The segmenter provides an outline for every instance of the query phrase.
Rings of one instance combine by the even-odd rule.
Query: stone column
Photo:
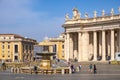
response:
[[[77,49],[78,51],[77,46],[78,48],[77,44],[78,46],[77,40],[78,42],[77,38],[77,36],[78,38],[77,33],[75,33],[74,38],[74,50],[73,48],[74,52],[73,50],[74,54],[74,59],[77,58],[78,58],[78,54],[76,53],[78,53]]]
[[[71,32],[70,37],[70,46],[69,44],[70,48],[70,53],[69,54],[71,59],[73,59],[73,34]]]
[[[103,29],[102,34],[102,61],[106,61],[106,50],[105,37],[105,31]]]
[[[114,39],[114,30],[111,30],[111,60],[114,60],[114,53],[115,49],[113,48],[115,48]]]
[[[116,52],[119,52],[119,30],[117,30],[117,36],[116,47],[116,49],[117,47]]]
[[[110,56],[110,31],[108,31],[108,40],[107,38],[108,42],[108,56]]]
[[[70,34],[68,33],[66,33],[65,38],[65,58],[68,62],[69,58],[69,38]]]
[[[83,61],[88,61],[89,54],[88,56],[89,52],[89,33],[87,32],[83,32],[82,37],[82,44],[83,42],[82,49],[82,57]]]
[[[78,34],[78,52],[79,56],[78,57],[78,61],[82,61],[82,33],[80,31]]]
[[[99,32],[99,56],[102,56],[102,32]]]
[[[120,51],[120,28],[119,30],[119,53]]]
[[[93,32],[90,32],[89,35],[89,55],[93,56],[94,55],[93,48]]]
[[[95,30],[93,36],[94,34],[94,59],[92,60],[97,61],[97,32]]]

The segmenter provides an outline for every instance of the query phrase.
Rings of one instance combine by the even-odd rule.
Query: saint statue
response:
[[[81,15],[77,9],[75,7],[73,10],[73,19],[79,19]]]
[[[106,11],[102,10],[102,16],[105,16],[105,12]]]
[[[94,11],[94,18],[98,17],[97,16],[97,11]]]
[[[120,14],[120,6],[118,9],[118,10]]]
[[[112,7],[111,11],[111,15],[114,15],[114,9]]]
[[[66,14],[65,19],[65,20],[69,20],[69,14]]]
[[[84,18],[88,18],[88,14],[86,12],[84,16],[86,17]]]

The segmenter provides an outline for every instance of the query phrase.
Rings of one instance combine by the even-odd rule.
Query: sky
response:
[[[84,14],[86,13],[90,16],[88,17],[93,17],[93,12],[96,11],[97,11],[97,15],[100,16],[103,9],[105,10],[105,14],[109,14],[112,8],[114,9],[114,13],[116,14],[120,14],[118,11],[118,7],[120,7],[120,0],[0,0],[0,34],[12,33],[13,34],[18,34],[25,37],[36,39],[38,42],[43,40],[45,37],[52,38],[59,37],[60,34],[64,32],[64,28],[62,28],[63,23],[64,25],[65,19],[65,15],[68,13],[71,19],[72,17],[72,10],[73,8],[77,8],[81,14],[81,18],[82,16],[84,19]]]

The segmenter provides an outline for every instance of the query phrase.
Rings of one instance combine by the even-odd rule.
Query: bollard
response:
[[[73,73],[72,72],[70,67],[69,70],[69,74]]]
[[[62,74],[66,73],[65,72],[63,68],[62,70]]]
[[[12,72],[14,73],[14,68],[12,66],[11,71]]]

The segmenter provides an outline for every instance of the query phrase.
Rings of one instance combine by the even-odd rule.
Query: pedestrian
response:
[[[90,64],[89,67],[89,71],[92,72],[92,64]]]
[[[71,68],[72,73],[76,72],[75,71],[74,65],[72,63]]]
[[[79,71],[81,71],[82,65],[80,63],[79,67]]]
[[[37,73],[37,66],[34,66],[34,71],[36,75]]]
[[[97,69],[95,63],[93,67],[94,74],[98,73],[97,72]]]

